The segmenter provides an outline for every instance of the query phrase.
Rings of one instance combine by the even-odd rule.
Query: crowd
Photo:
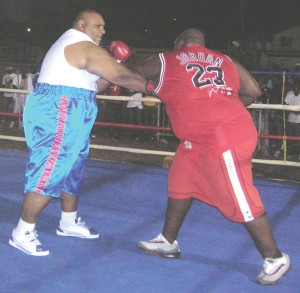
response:
[[[121,136],[138,141],[143,141],[154,140],[155,131],[143,133],[142,129],[135,129],[134,125],[158,126],[169,127],[169,120],[165,112],[164,105],[156,102],[142,101],[142,98],[154,98],[152,96],[132,91],[114,84],[111,84],[106,90],[98,93],[99,95],[116,96],[127,96],[136,99],[135,101],[128,101],[100,99],[97,100],[99,111],[97,121],[110,123],[131,124],[134,128],[127,128],[125,132],[116,127],[102,127],[99,133],[105,137],[120,138]],[[251,109],[250,112],[259,134],[272,135],[278,135],[299,136],[300,130],[300,112],[288,112],[284,114],[281,110],[255,110]],[[296,76],[288,76],[283,84],[281,75],[271,76],[256,76],[263,93],[256,103],[267,104],[275,104],[300,105],[300,95],[297,93],[300,79]],[[19,70],[11,66],[6,66],[2,81],[2,88],[17,89],[32,91],[40,73],[34,68],[22,68]],[[1,112],[22,114],[25,102],[28,95],[9,92],[2,93],[1,106]],[[266,156],[283,157],[283,146],[282,139],[267,139],[259,139],[256,151],[258,155]],[[288,148],[287,155],[288,159],[300,159],[300,143],[296,140],[292,140],[286,144]],[[9,127],[22,127],[22,119],[2,116],[0,121]],[[163,136],[160,142],[169,143]],[[93,138],[97,135],[94,127]],[[283,128],[286,123],[286,129]]]
[[[258,131],[258,133],[266,135],[287,136],[299,136],[300,132],[300,112],[276,110],[254,110],[250,110],[254,122]],[[262,78],[257,76],[263,94],[255,103],[268,104],[290,105],[293,106],[300,105],[300,99],[299,90],[300,80],[298,76],[287,76],[283,82],[283,77],[279,75],[275,76],[266,76]],[[256,152],[264,156],[282,157],[283,155],[284,144],[282,139],[270,139],[267,138],[259,140]],[[300,142],[296,140],[287,140],[287,159],[300,159]]]
[[[141,101],[128,101],[96,99],[100,110],[97,117],[97,121],[112,123],[117,123],[137,125],[157,126],[162,120],[158,122],[160,109],[159,103],[144,101],[140,99],[145,98],[153,98],[155,97],[138,92],[132,91],[114,84],[111,84],[106,90],[98,93],[99,95],[116,96],[128,96]],[[31,92],[37,82],[40,73],[34,68],[24,68],[18,69],[12,66],[6,66],[5,73],[2,78],[2,88],[26,90]],[[1,108],[0,112],[18,114],[22,114],[26,100],[29,95],[11,92],[3,92],[0,102]],[[149,135],[149,131],[145,134],[133,128],[126,130],[126,138],[137,140],[144,140],[153,139],[153,132]],[[22,127],[22,119],[17,117],[1,116],[1,122],[9,127]],[[102,127],[101,135],[116,138],[120,138],[120,132],[118,127]],[[96,136],[95,131],[92,136]],[[167,142],[163,138],[162,142]]]
[[[30,92],[32,91],[37,81],[39,73],[37,72],[35,68],[27,69],[29,68],[23,68],[19,70],[11,66],[7,66],[5,69],[5,73],[2,79],[2,88],[13,89],[26,90]],[[1,101],[2,109],[0,110],[6,113],[22,114],[28,94],[23,94],[12,92],[4,92]],[[6,116],[2,116],[1,122],[7,124],[11,128],[18,124],[19,128],[23,127],[22,126],[22,118],[14,118]]]
[[[137,125],[155,126],[162,125],[162,121],[160,113],[160,108],[163,107],[160,103],[149,101],[143,101],[143,98],[156,98],[153,96],[121,87],[114,84],[112,84],[104,91],[99,93],[99,95],[110,96],[114,97],[119,96],[126,96],[132,100],[127,101],[103,99],[98,99],[98,106],[100,110],[96,121],[121,124],[128,124],[132,125],[132,128],[128,128],[124,131],[117,127],[103,127],[102,135],[117,138],[121,136],[138,141],[151,139],[153,136],[154,130],[150,135],[148,130],[145,135],[141,129],[135,129],[134,126]]]

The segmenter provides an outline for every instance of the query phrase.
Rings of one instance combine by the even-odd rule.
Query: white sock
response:
[[[71,212],[66,212],[62,211],[61,216],[60,225],[64,227],[67,227],[73,224],[74,223],[77,216],[77,211]]]
[[[34,223],[35,224],[28,223],[23,220],[21,219],[23,218],[20,218],[18,223],[15,229],[14,230],[15,233],[18,234],[24,234],[25,232],[34,230],[36,224]]]

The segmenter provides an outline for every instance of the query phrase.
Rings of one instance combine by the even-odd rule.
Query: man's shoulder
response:
[[[85,41],[92,43],[96,45],[90,37],[86,34],[80,31],[73,28],[71,28],[63,33],[59,38],[58,41],[63,41],[67,43],[74,43],[78,42]]]

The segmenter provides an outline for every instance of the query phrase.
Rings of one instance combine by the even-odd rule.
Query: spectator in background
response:
[[[105,100],[105,122],[114,123],[122,123],[123,121],[122,108],[123,104],[122,101],[118,100]],[[120,96],[122,95],[122,91],[123,89],[119,86],[114,84],[110,84],[106,91],[106,94],[110,96]],[[109,131],[108,135],[115,138],[118,138],[120,134],[117,127],[111,127]]]
[[[250,111],[255,125],[259,134],[263,134],[266,135],[270,134],[270,120],[271,110],[259,109],[252,110]],[[271,90],[262,80],[259,84],[259,85],[262,91],[262,95],[257,99],[256,103],[269,104],[271,99]],[[265,156],[269,155],[270,147],[269,139],[265,138],[266,139],[260,139],[257,144],[257,148],[256,151]]]
[[[129,124],[142,125],[142,116],[143,104],[141,100],[143,96],[143,93],[137,92],[135,92],[131,90],[129,90],[129,94],[134,100],[128,101],[126,110],[127,114],[127,121]],[[140,140],[140,131],[135,129],[128,130],[128,132],[130,137],[133,135],[136,141]]]
[[[270,125],[270,134],[273,135],[278,135],[280,136],[284,135],[284,128],[283,111],[281,110],[273,110],[271,113],[271,118],[269,119],[273,122]],[[279,105],[283,104],[283,100],[285,96],[282,91],[283,84],[282,81],[282,77],[280,76],[276,76],[273,80],[273,88],[271,98],[270,100],[270,104],[279,104]],[[274,157],[278,157],[282,156],[282,139],[273,139],[275,140],[270,140],[271,142],[271,153]],[[288,82],[286,82],[284,86],[284,90],[288,87],[292,86],[292,83]]]
[[[261,82],[259,84],[261,88],[262,92],[262,94],[257,100],[257,101],[262,103],[265,104],[269,104],[272,96],[272,89],[268,87],[265,83]]]
[[[271,93],[273,89],[273,77],[271,76],[269,76],[266,83],[266,87],[268,88]]]
[[[143,123],[148,126],[159,126],[157,125],[161,122],[158,121],[159,117],[158,113],[159,109],[159,104],[155,102],[149,101],[144,101],[143,104],[144,108],[143,109]],[[154,96],[146,95],[144,98],[157,98]],[[156,133],[155,135],[155,133],[149,137],[151,138],[149,139],[154,140],[155,138]]]
[[[295,89],[295,79],[289,75],[285,80],[282,76],[277,76],[273,80],[273,89],[270,104],[277,104],[281,105],[285,104],[284,99],[287,95],[287,93]],[[272,120],[271,126],[270,133],[274,135],[279,135],[284,136],[284,117],[283,115],[284,111],[280,110],[274,110],[272,111],[271,122]],[[282,139],[275,140],[271,140],[272,152],[274,157],[282,157],[283,153],[283,146]]]
[[[11,89],[17,89],[18,87],[19,82],[18,80],[18,76],[15,72],[13,66],[9,66],[4,69],[6,69],[6,73],[3,77],[2,84],[4,88]],[[16,93],[9,92],[5,92],[4,94],[3,92],[4,104],[4,112],[9,113],[13,113],[13,112],[15,105]],[[10,118],[3,118],[1,122],[10,121],[9,126],[9,127],[13,127],[15,123],[14,119]]]
[[[290,111],[288,115],[287,131],[287,135],[290,136],[300,136],[300,112],[292,111]],[[285,98],[285,104],[290,105],[300,105],[300,82],[294,85],[296,86],[294,90],[288,92]],[[300,146],[299,141],[295,140],[289,140],[287,141],[288,151],[288,157],[291,158],[299,158],[300,160]]]
[[[33,79],[34,77],[33,70],[29,71],[31,72],[27,72],[27,69],[23,69],[21,73],[21,78],[20,80],[19,89],[29,91],[29,93],[18,94],[18,99],[16,99],[15,107],[14,112],[17,113],[23,113],[24,108],[26,101],[27,98],[30,92],[32,92],[34,88],[33,85]],[[19,119],[19,128],[23,127],[22,121],[23,120]]]
[[[158,108],[158,103],[150,101],[145,101],[143,102],[144,108],[144,124],[150,126],[157,126],[157,122],[158,116],[157,118]],[[157,97],[147,95],[143,98],[155,98]]]
[[[33,79],[33,86],[34,88],[38,80],[40,73],[41,72],[37,71],[34,69],[35,72],[32,81]]]
[[[30,83],[31,81],[31,85],[27,86],[30,88],[32,84],[32,90],[33,90],[35,85],[37,81],[39,76],[39,72],[36,71],[38,70],[34,67],[31,67],[29,71],[27,72],[27,76]]]

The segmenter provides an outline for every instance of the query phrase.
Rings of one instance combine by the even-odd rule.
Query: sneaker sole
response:
[[[263,280],[256,280],[256,283],[260,285],[266,285],[264,286],[273,285],[277,284],[277,283],[281,278],[285,276],[289,273],[291,269],[291,264],[290,266],[286,272],[280,277],[275,281],[271,282],[273,281],[266,281],[262,279]]]
[[[173,259],[179,259],[181,255],[180,256],[180,252],[172,253],[167,254],[160,251],[155,251],[149,250],[145,248],[138,246],[141,250],[147,254],[152,255],[160,256],[164,258]]]
[[[86,239],[95,239],[99,238],[99,234],[95,235],[83,236],[81,235],[68,233],[62,232],[58,230],[56,230],[56,234],[60,236],[71,237],[76,237]]]
[[[13,247],[20,250],[21,251],[29,255],[36,256],[45,256],[49,255],[49,250],[37,253],[31,253],[25,250],[19,246],[16,245],[12,239],[9,239],[9,244]]]

